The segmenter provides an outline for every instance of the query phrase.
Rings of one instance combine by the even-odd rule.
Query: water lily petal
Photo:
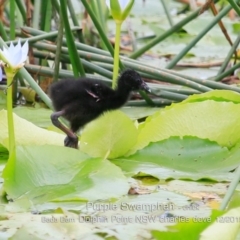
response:
[[[18,49],[20,48],[16,46],[18,45],[14,46],[12,42],[11,41],[9,48],[6,50],[9,52],[10,56],[12,56],[18,53],[20,51]]]
[[[3,47],[3,51],[2,51],[4,56],[7,58],[9,58],[10,54],[7,48]]]
[[[12,54],[14,54],[15,48],[12,42],[11,41],[9,48],[7,48],[9,49],[3,48],[7,50],[6,51]]]
[[[15,47],[11,41],[9,48],[5,50],[4,50],[9,62],[11,63],[11,66],[15,66],[19,60],[20,59],[19,57],[19,53],[21,50],[21,46],[19,42],[18,43]]]
[[[16,46],[15,47],[15,51],[17,52],[21,51],[21,43],[19,38],[18,41],[18,42]]]
[[[2,59],[4,62],[12,66],[14,65],[14,61],[12,60],[14,60],[13,56],[15,55],[14,51],[14,47],[11,42],[9,49],[5,49],[7,48],[3,47],[2,55],[3,53]]]
[[[17,52],[16,51],[15,56],[14,54],[11,58],[12,65],[15,67],[21,63],[22,55],[22,51],[21,50]]]
[[[0,49],[0,57],[3,61],[4,62],[10,65],[11,65],[11,62],[9,61],[10,55],[7,49],[3,47],[3,50]]]
[[[22,53],[22,57],[21,62],[22,63],[26,61],[29,49],[28,39],[24,44],[21,49]]]
[[[21,43],[20,38],[17,43],[15,47],[11,41],[9,48],[7,50],[4,46],[2,51],[0,48],[0,57],[4,62],[8,64],[13,68],[21,68],[24,64],[25,60],[26,61],[29,48],[28,43],[28,41],[25,42],[23,46],[21,46]]]

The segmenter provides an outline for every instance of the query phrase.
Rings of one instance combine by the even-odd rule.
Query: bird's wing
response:
[[[97,84],[94,84],[90,87],[92,88],[86,89],[86,91],[89,95],[95,99],[96,99],[96,102],[100,101],[102,98],[102,88],[99,84],[95,83]]]
[[[99,96],[98,96],[89,90],[86,90],[87,93],[94,98],[100,99],[99,98]]]
[[[89,95],[95,99],[96,99],[96,102],[106,99],[111,98],[115,93],[115,91],[109,87],[102,84],[99,84],[97,83],[91,86],[91,88],[87,89],[86,90],[86,91]]]

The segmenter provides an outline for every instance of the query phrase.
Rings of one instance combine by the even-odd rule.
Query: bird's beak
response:
[[[141,90],[147,91],[145,92],[151,93],[151,90],[145,82],[142,82],[141,87],[140,86]]]

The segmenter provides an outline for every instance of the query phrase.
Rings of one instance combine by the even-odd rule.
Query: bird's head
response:
[[[135,71],[130,69],[126,69],[121,75],[118,82],[118,85],[120,85],[124,87],[128,88],[132,91],[141,90],[143,90],[147,92],[151,92],[150,88],[147,85],[142,79],[140,75]]]

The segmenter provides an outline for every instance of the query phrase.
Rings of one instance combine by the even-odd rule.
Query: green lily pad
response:
[[[228,148],[219,146],[216,142],[213,142],[207,139],[200,139],[196,137],[186,136],[182,138],[178,137],[171,137],[168,139],[160,141],[155,143],[151,143],[143,149],[128,157],[124,157],[124,159],[128,159],[134,161],[153,163],[157,164],[160,166],[169,168],[174,169],[179,171],[194,172],[224,171],[234,170],[239,165],[240,153],[240,144],[236,145],[235,147],[230,150]]]
[[[204,172],[200,173],[196,172],[189,173],[191,172],[180,171],[160,166],[160,165],[155,163],[144,161],[146,162],[141,162],[139,161],[121,158],[120,159],[116,159],[112,160],[112,164],[113,163],[119,167],[120,167],[127,177],[132,177],[137,178],[142,177],[147,177],[152,176],[159,179],[160,180],[172,180],[172,179],[191,180],[196,181],[201,180],[205,180],[221,182],[226,181],[230,182],[233,178],[233,173],[229,172]]]
[[[120,109],[120,110],[126,114],[130,119],[135,120],[139,119],[144,118],[155,113],[155,112],[159,111],[160,108],[154,107],[124,107]]]
[[[23,107],[16,107],[18,108],[14,108],[13,111],[15,113],[20,117],[34,124],[39,127],[43,128],[47,128],[52,125],[52,123],[50,117],[52,110],[44,108]]]
[[[57,133],[45,130],[36,126],[30,122],[17,116],[17,115],[13,114],[16,144],[19,145],[43,145],[47,144],[54,145],[58,145],[63,146],[65,136],[62,134]],[[7,115],[7,111],[5,110],[1,110],[0,113],[0,144],[1,144],[6,148],[8,148],[8,132]]]
[[[91,159],[86,155],[77,150],[63,147],[46,145],[44,146],[21,146],[17,147],[17,155],[16,160],[10,158],[3,173],[4,183],[4,188],[10,199],[17,200],[25,199],[35,204],[41,203],[54,200],[54,199],[70,195],[72,200],[74,194],[75,199],[84,198],[81,195],[82,192],[92,190],[96,195],[85,194],[84,196],[86,200],[92,200],[104,198],[116,198],[127,193],[129,188],[127,181],[120,169],[107,160],[99,159]]]
[[[214,239],[223,240],[231,240],[238,239],[240,226],[239,215],[240,217],[240,207],[234,209],[232,209],[228,211],[228,212],[221,216],[210,226],[204,230],[201,234],[200,240],[210,240]]]
[[[119,111],[111,111],[113,112],[108,112],[96,120],[90,123],[85,127],[81,137],[81,150],[86,153],[93,157],[104,157],[113,158],[124,155],[136,142],[137,138],[137,130],[130,118],[129,118],[123,113]]]
[[[155,231],[157,230],[152,231],[152,234],[155,239],[160,240],[165,239],[163,240],[168,240],[187,239],[192,240],[199,239],[199,235],[200,235],[202,231],[212,224],[216,219],[222,215],[222,213],[223,212],[214,210],[211,215],[211,216],[203,218],[202,218],[197,215],[196,217],[192,218],[179,218],[175,221],[179,221],[176,225],[168,227],[168,231]],[[220,238],[215,238],[215,236],[211,236],[214,237],[210,239],[218,239]]]
[[[195,102],[199,102],[208,100],[212,100],[220,102],[227,102],[240,103],[240,94],[236,92],[228,90],[213,90],[215,91],[211,91],[201,94],[195,94],[190,96],[185,100],[178,104],[192,103]]]
[[[219,145],[231,148],[240,140],[240,104],[236,104],[231,102],[218,102],[211,100],[205,100],[207,101],[181,104],[175,104],[174,106],[164,109],[149,117],[139,130],[138,140],[135,146],[131,149],[130,153],[134,153],[135,151],[143,148],[151,142],[155,142],[166,139],[172,136],[195,136],[199,138],[206,139],[217,142]]]
[[[52,124],[50,117],[52,110],[46,108],[22,107],[17,107],[13,109],[13,112],[17,114],[20,117],[27,120],[27,121],[31,122],[37,126],[43,128],[49,128]],[[159,110],[159,108],[143,107],[124,107],[120,109],[120,110],[127,115],[130,119],[135,120],[146,117],[153,114],[154,113]]]

